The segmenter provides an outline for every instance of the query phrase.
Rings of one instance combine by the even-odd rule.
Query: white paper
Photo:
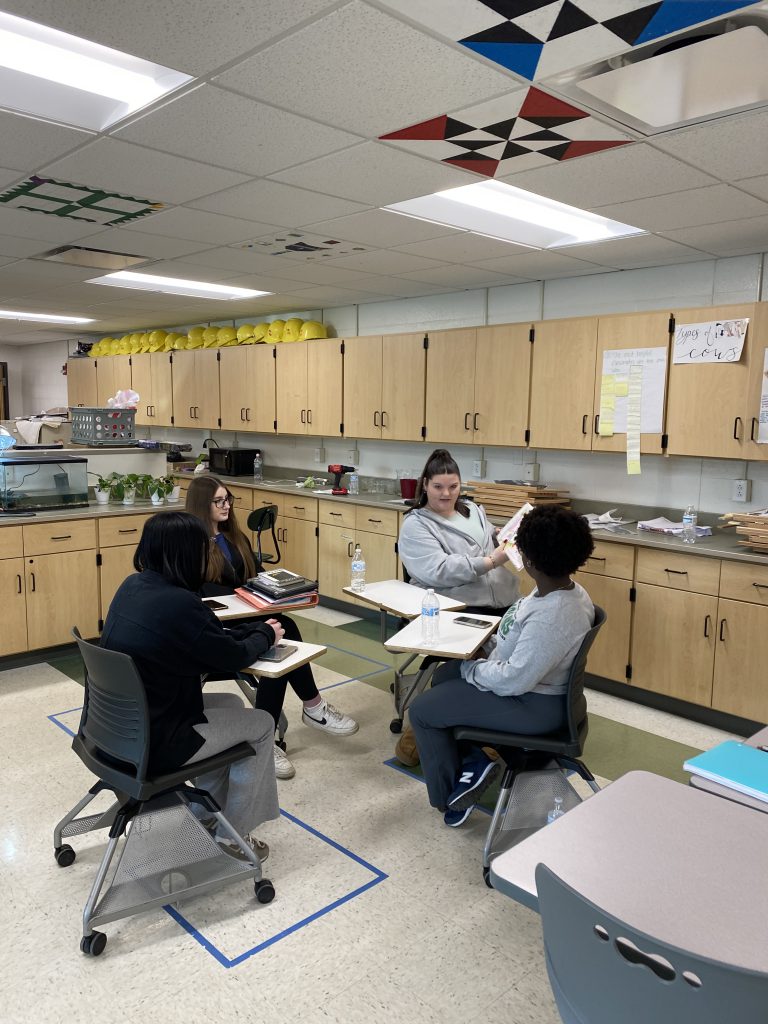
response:
[[[723,363],[736,362],[740,360],[749,322],[748,318],[742,319],[676,325],[675,329],[673,351],[673,363],[680,364]]]
[[[520,523],[525,515],[534,508],[532,505],[526,502],[515,514],[498,532],[498,538],[503,547],[508,558],[519,572],[523,567],[522,557],[516,546],[515,541],[516,536]]]
[[[642,367],[642,377],[640,411],[640,433],[662,433],[667,357],[667,349],[663,347],[648,348],[605,350],[603,356],[600,416],[601,434],[604,429],[606,418],[613,426],[609,433],[620,434],[627,432],[627,412],[629,404],[628,387],[631,367],[636,366]]]
[[[584,517],[587,521],[591,530],[610,529],[614,526],[619,525],[626,525],[634,521],[614,515],[617,509],[611,509],[601,514],[591,513],[587,513]]]
[[[764,353],[764,362],[759,416],[758,443],[768,443],[768,348]]]
[[[682,535],[683,529],[683,522],[673,522],[664,517],[659,517],[652,520],[638,522],[638,530],[661,533],[671,535]],[[696,537],[712,536],[712,527],[696,525]]]

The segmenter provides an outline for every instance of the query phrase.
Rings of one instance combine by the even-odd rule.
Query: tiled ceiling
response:
[[[658,38],[664,44],[691,31],[702,11],[713,27],[728,17],[766,17],[768,5],[715,0],[699,4],[629,0],[332,0],[168,0],[164,3],[115,0],[0,0],[1,9],[168,66],[194,77],[188,87],[99,134],[0,111],[0,193],[36,176],[157,203],[157,211],[118,226],[38,213],[0,202],[0,307],[92,317],[98,334],[361,303],[768,251],[768,110],[765,106],[648,136],[595,110],[573,110],[573,99],[559,84],[570,69],[617,57]],[[380,207],[435,191],[483,180],[493,174],[511,184],[636,225],[649,234],[544,253],[384,212]],[[68,243],[143,256],[151,273],[270,290],[267,298],[221,303],[98,287],[85,283],[99,271],[42,261],[46,251]],[[74,336],[67,329],[0,321],[0,343],[29,344]],[[278,253],[288,232],[340,242],[344,250],[319,259]]]

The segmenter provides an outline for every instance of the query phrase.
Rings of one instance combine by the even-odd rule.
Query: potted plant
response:
[[[153,505],[162,505],[167,495],[170,491],[168,484],[168,477],[150,478],[147,488]]]
[[[122,479],[122,486],[123,494],[122,503],[125,505],[134,505],[137,493],[137,486],[139,482],[139,476],[136,474],[126,474]]]
[[[97,485],[94,489],[94,493],[97,503],[102,504],[106,504],[110,501],[113,474],[106,477],[97,474]]]
[[[166,501],[169,503],[176,503],[180,500],[181,486],[172,476],[167,476],[163,478],[166,485]]]

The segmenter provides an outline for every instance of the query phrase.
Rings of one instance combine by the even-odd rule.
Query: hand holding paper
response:
[[[504,526],[498,531],[498,539],[506,554],[509,559],[518,571],[521,571],[523,567],[522,557],[517,548],[515,542],[517,533],[520,523],[525,515],[534,508],[532,505],[526,502]]]

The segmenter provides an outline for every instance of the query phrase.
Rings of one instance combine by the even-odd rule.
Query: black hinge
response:
[[[530,441],[530,429],[526,429],[524,433],[524,440],[527,445]]]
[[[671,334],[675,331],[676,321],[674,315],[670,314],[668,325],[668,333]]]
[[[276,359],[276,350],[277,352],[276,346],[273,346],[272,350],[273,354],[273,359],[277,360]]]
[[[97,626],[99,632],[103,631],[104,624],[104,620],[100,618],[98,621]]]
[[[426,425],[423,425],[421,429],[421,435],[423,439],[426,439],[427,434],[427,430]]]
[[[631,680],[632,676],[632,665],[627,663],[626,668],[626,678]]]
[[[217,358],[217,362],[220,362],[220,351],[217,351],[216,358]]]
[[[96,565],[101,567],[102,563],[102,557],[101,553],[97,553],[96,556]]]
[[[319,537],[319,526],[316,526],[315,529],[315,536],[318,537]]]
[[[220,416],[217,420],[217,421],[219,428],[221,428],[222,422]]]
[[[429,339],[427,334],[425,334],[423,340],[423,347],[426,351],[427,350],[429,346]]]
[[[661,448],[664,449],[668,447],[668,436],[665,432],[661,437]]]
[[[171,416],[171,424],[173,425],[175,422],[175,417],[173,416]]]
[[[132,358],[129,354],[129,366],[132,366]]]
[[[631,586],[629,592],[629,599],[630,603],[636,603],[636,588],[633,586]]]
[[[340,424],[339,431],[340,435],[343,435],[344,433],[344,424],[342,421]]]
[[[173,362],[173,353],[169,354],[169,363],[172,364]]]
[[[273,422],[273,428],[276,433],[277,431],[277,422],[276,418]]]
[[[399,554],[399,549],[397,541],[395,541],[394,550],[395,550],[395,554]]]
[[[530,343],[534,343],[535,339],[535,329],[533,326],[530,328],[529,335],[529,341]]]
[[[340,345],[340,351],[343,356],[345,352],[345,344],[343,340]]]

